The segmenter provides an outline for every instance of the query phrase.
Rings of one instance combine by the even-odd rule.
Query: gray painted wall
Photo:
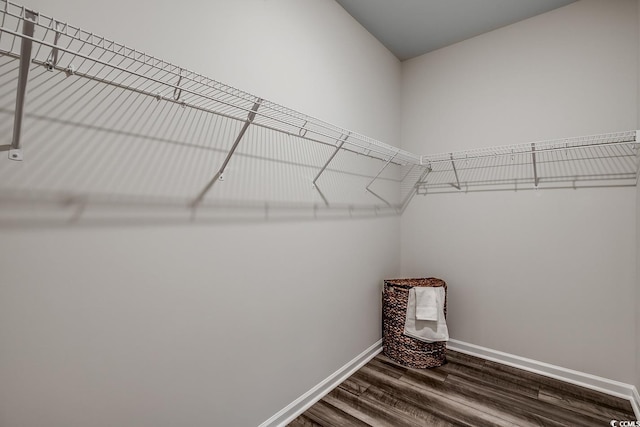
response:
[[[338,218],[327,220],[295,220],[211,223],[180,221],[167,225],[131,223],[32,228],[0,228],[0,423],[3,427],[192,426],[248,426],[260,424],[380,339],[380,279],[399,274],[399,218]],[[396,145],[399,137],[400,63],[336,3],[320,0],[300,2],[293,0],[221,0],[201,2],[30,0],[28,6],[256,94]],[[78,159],[55,156],[60,175]],[[32,178],[43,172],[34,170],[35,162],[27,160],[18,166]],[[1,161],[0,168],[18,167]],[[189,179],[188,170],[177,175]]]
[[[402,217],[402,273],[406,276],[440,276],[450,284],[449,330],[454,339],[629,383],[636,379],[636,188],[612,189],[552,190],[434,195],[416,198]],[[402,148],[424,154],[633,129],[637,128],[637,2],[632,0],[601,1],[585,0],[460,43],[403,63]],[[609,363],[613,351],[616,362]]]

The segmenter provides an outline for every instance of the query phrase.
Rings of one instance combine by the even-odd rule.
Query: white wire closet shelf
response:
[[[1,112],[14,118],[11,123],[11,144],[0,145],[0,150],[9,152],[9,159],[17,161],[27,160],[30,147],[39,136],[27,132],[36,124],[45,120],[59,124],[118,132],[130,136],[134,134],[147,140],[161,138],[150,126],[140,129],[123,117],[116,120],[112,110],[127,108],[136,101],[136,123],[149,119],[137,110],[162,110],[160,123],[172,119],[174,128],[193,128],[168,142],[203,146],[194,140],[196,134],[224,141],[205,148],[219,152],[209,166],[210,178],[200,182],[200,189],[186,188],[182,194],[191,193],[190,206],[201,206],[205,201],[226,200],[239,194],[239,189],[210,195],[217,183],[225,180],[225,172],[253,167],[236,158],[262,158],[268,161],[295,164],[297,169],[288,173],[303,178],[306,194],[275,198],[276,202],[304,201],[313,204],[350,207],[366,204],[376,207],[398,209],[408,200],[422,171],[419,156],[269,101],[207,77],[8,1],[1,0],[0,52],[2,59],[0,66],[1,86],[15,88],[4,93]],[[356,201],[345,195],[331,174],[358,176],[359,191],[366,190],[367,198],[358,197]],[[270,145],[266,154],[255,142],[261,138]],[[272,200],[272,194],[251,194],[254,199]],[[365,167],[353,155],[375,161]],[[311,158],[300,154],[301,149],[312,152]],[[389,196],[399,191],[390,187],[400,187],[401,197]],[[81,112],[75,105],[85,105]],[[285,148],[285,139],[292,145]],[[157,104],[149,108],[150,100]],[[179,113],[183,119],[173,118]],[[86,110],[94,113],[82,115]]]
[[[293,110],[8,1],[0,0],[0,134],[8,137],[0,143],[0,151],[8,151],[9,162],[0,165],[0,198],[11,200],[46,200],[58,205],[79,204],[79,212],[91,204],[148,204],[152,206],[174,205],[189,209],[247,206],[254,208],[327,209],[352,212],[361,209],[396,213],[404,211],[414,194],[503,189],[636,185],[638,144],[635,131],[420,156]],[[24,158],[25,168],[17,167]]]
[[[465,191],[484,191],[505,189],[550,188],[568,188],[608,186],[636,186],[639,164],[638,151],[637,130],[629,131],[535,142],[522,144],[499,146],[421,156],[421,163],[428,169],[428,173],[417,185],[419,194]]]
[[[396,162],[419,164],[419,157],[413,154],[365,136],[333,125],[266,100],[105,38],[38,13],[32,12],[22,6],[3,0],[0,4],[3,8],[2,25],[3,40],[1,45],[3,55],[21,57],[25,55],[19,49],[17,38],[38,43],[38,48],[31,61],[52,71],[56,70],[134,91],[165,101],[201,110],[244,122],[250,116],[253,125],[275,130],[325,144],[334,145],[344,142],[342,149],[387,160],[392,157]],[[25,23],[33,22],[34,29],[24,32]]]

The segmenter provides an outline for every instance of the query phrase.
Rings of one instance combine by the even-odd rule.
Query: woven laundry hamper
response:
[[[445,293],[444,312],[446,318],[447,302],[447,293],[446,284],[443,280],[435,278],[419,278],[415,279],[389,279],[384,281],[383,304],[382,303],[383,317],[383,353],[393,360],[405,366],[415,368],[431,368],[440,366],[446,363],[446,342],[439,342],[429,343],[412,338],[403,334],[408,302],[409,289],[418,286],[444,287]]]

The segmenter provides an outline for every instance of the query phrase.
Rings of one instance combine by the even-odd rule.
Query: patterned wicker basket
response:
[[[405,366],[415,368],[429,368],[441,366],[446,363],[446,342],[428,343],[403,335],[408,301],[409,289],[418,286],[444,287],[445,291],[444,313],[446,318],[447,302],[447,293],[446,284],[443,280],[435,278],[419,278],[417,279],[389,279],[384,281],[383,304],[383,353],[393,360]]]

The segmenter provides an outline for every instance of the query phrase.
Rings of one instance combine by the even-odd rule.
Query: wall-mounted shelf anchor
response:
[[[16,161],[21,161],[23,160],[23,156],[22,149],[10,149],[9,152],[9,159]]]

